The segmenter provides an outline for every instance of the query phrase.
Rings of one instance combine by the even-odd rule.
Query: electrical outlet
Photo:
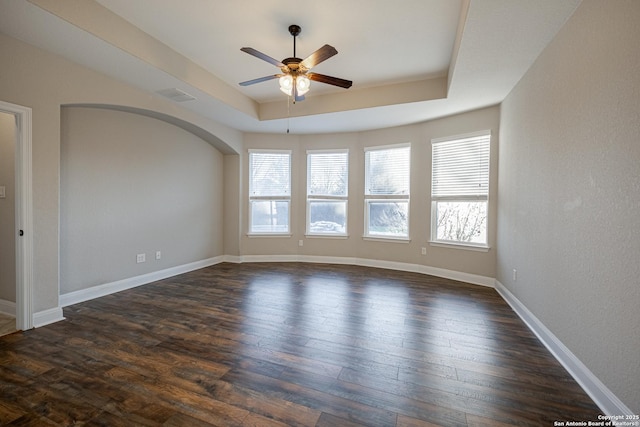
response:
[[[302,241],[304,240],[299,240],[299,242],[298,243],[300,247],[302,247],[304,242]]]
[[[427,251],[426,253],[426,247],[422,247],[421,249],[421,253],[422,255],[426,255]]]
[[[517,281],[517,270],[515,269],[513,269],[512,276],[513,281]]]
[[[146,256],[143,252],[142,254],[137,254],[136,261],[138,263],[142,263],[146,262]]]
[[[161,251],[156,251],[155,255],[155,259],[158,260],[160,260],[162,256]]]

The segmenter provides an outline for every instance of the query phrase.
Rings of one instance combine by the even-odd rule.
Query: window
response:
[[[431,242],[448,243],[487,247],[487,211],[489,187],[490,132],[483,132],[455,138],[432,140],[432,188],[431,192],[432,208],[432,217]]]
[[[370,148],[365,148],[365,237],[408,239],[409,235],[408,219],[409,215],[410,158],[410,144],[404,144],[391,146]]]
[[[307,235],[345,236],[347,232],[347,207],[348,185],[348,150],[338,151],[307,151]]]
[[[291,151],[257,151],[249,150],[249,215],[250,221],[249,234],[288,234],[290,230],[291,168]]]

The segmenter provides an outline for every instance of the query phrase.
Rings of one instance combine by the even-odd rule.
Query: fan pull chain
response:
[[[289,96],[287,96],[287,128],[286,133],[289,134],[290,130],[290,101],[291,97]]]

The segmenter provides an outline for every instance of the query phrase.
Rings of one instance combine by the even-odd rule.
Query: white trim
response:
[[[410,243],[412,238],[408,237],[397,237],[389,236],[391,237],[386,237],[383,235],[364,235],[363,234],[362,239],[366,241],[391,242],[400,243]]]
[[[32,108],[0,101],[0,111],[15,115],[17,136],[16,153],[16,169],[15,174],[16,184],[16,282],[16,326],[18,330],[27,330],[34,327],[33,320],[33,239],[34,229],[33,225],[32,188]],[[18,236],[17,230],[24,230],[24,236]]]
[[[366,198],[365,201],[376,202],[410,202],[410,193],[406,193],[404,194],[377,194],[375,195],[365,194]]]
[[[487,252],[491,249],[489,246],[468,244],[457,242],[433,241],[428,241],[429,245],[435,247],[440,247],[454,249],[470,250],[472,251]]]
[[[220,256],[195,262],[137,276],[76,291],[60,295],[59,299],[61,307],[64,307],[104,296],[143,285],[178,275],[210,266],[223,262],[225,257]]]
[[[261,238],[265,237],[278,238],[290,238],[294,235],[291,233],[248,233],[245,235],[249,238]]]
[[[358,258],[348,257],[319,256],[300,256],[301,260],[298,262],[309,263],[325,264],[348,265],[358,265]]]
[[[493,287],[495,279],[483,276],[422,265],[362,258],[349,257],[312,256],[295,255],[249,255],[239,256],[225,255],[200,261],[118,281],[60,295],[60,306],[64,307],[104,296],[150,283],[170,277],[224,262],[236,263],[253,262],[292,262],[355,265],[425,274],[483,286]],[[62,320],[62,316],[57,320]]]
[[[330,233],[322,234],[317,233],[313,234],[309,233],[305,233],[305,237],[311,239],[317,238],[320,239],[347,239],[349,238],[349,234],[328,234]]]
[[[357,258],[349,257],[312,256],[300,255],[245,255],[239,257],[237,262],[242,263],[246,262],[249,263],[253,262],[257,263],[280,262],[320,263],[329,264],[358,265]]]
[[[8,316],[16,317],[16,303],[11,301],[0,299],[0,314],[10,315]]]
[[[239,257],[239,263],[250,262],[300,262],[300,256],[296,255],[244,255]]]
[[[629,408],[607,388],[556,336],[521,302],[502,284],[497,279],[494,286],[496,290],[552,354],[556,358],[603,412],[607,415],[634,415],[633,411]]]
[[[53,308],[34,313],[33,316],[32,323],[35,328],[41,327],[60,321],[64,320],[63,311],[61,306]]]
[[[291,199],[289,194],[284,194],[286,195],[270,196],[251,196],[251,200],[260,201],[284,201],[289,202]]]
[[[291,262],[314,263],[335,264],[354,265],[418,273],[435,276],[477,285],[489,287],[493,287],[495,282],[494,278],[469,273],[461,272],[423,265],[362,258],[350,257],[313,256],[303,255],[247,255],[225,259],[225,261],[241,263],[246,262]]]

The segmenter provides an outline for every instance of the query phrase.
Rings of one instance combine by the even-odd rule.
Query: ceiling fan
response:
[[[242,51],[279,67],[282,73],[263,77],[239,83],[242,87],[274,79],[279,78],[280,88],[283,92],[294,98],[294,102],[304,100],[304,94],[308,92],[311,80],[344,88],[348,88],[352,86],[352,81],[312,72],[309,71],[310,69],[338,53],[335,48],[327,44],[323,46],[303,60],[296,57],[296,37],[301,33],[301,27],[297,25],[290,25],[288,29],[293,38],[293,56],[279,61],[255,49],[248,47],[241,48]]]

